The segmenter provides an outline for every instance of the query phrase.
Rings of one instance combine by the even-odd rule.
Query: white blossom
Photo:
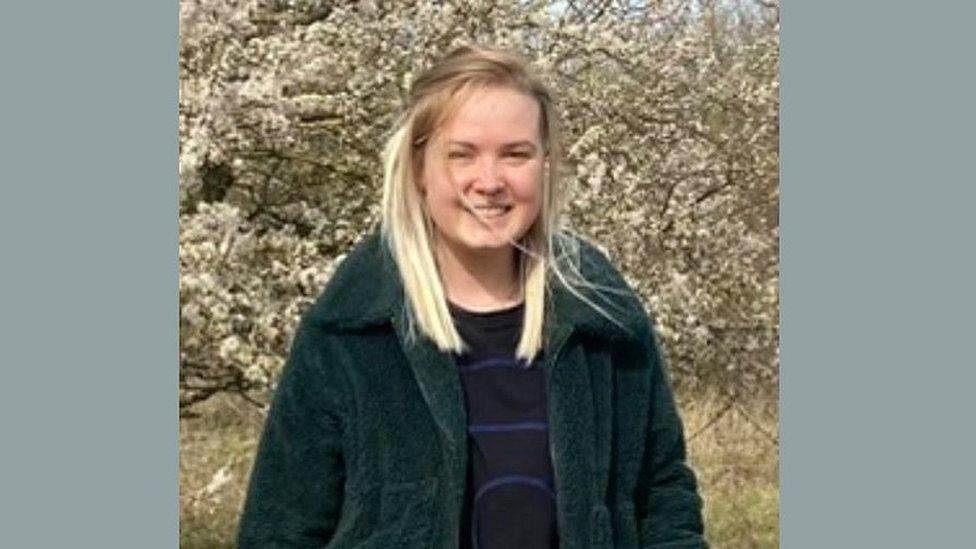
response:
[[[566,147],[565,185],[576,191],[567,213],[570,225],[603,244],[652,311],[674,380],[680,384],[751,383],[775,389],[778,379],[778,236],[775,219],[778,197],[778,23],[752,3],[673,0],[649,3],[574,3],[538,1],[359,2],[334,6],[318,1],[180,0],[180,110],[181,401],[186,409],[217,391],[231,391],[263,403],[285,358],[298,319],[328,280],[335,262],[378,220],[382,168],[378,155],[414,77],[452,47],[468,42],[514,47],[532,60],[555,94]]]

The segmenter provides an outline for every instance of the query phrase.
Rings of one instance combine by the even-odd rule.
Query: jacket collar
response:
[[[402,312],[403,290],[393,258],[379,231],[374,231],[354,247],[341,262],[326,288],[310,311],[311,320],[317,324],[340,330],[358,330],[390,324],[395,316]],[[577,236],[562,233],[557,242],[570,239],[578,243],[579,269],[587,281],[601,287],[610,286],[618,293],[602,292],[598,295],[591,289],[581,288],[577,290],[589,300],[598,304],[618,321],[619,325],[609,320],[570,292],[560,281],[551,275],[547,289],[548,321],[578,333],[608,340],[639,338],[645,334],[647,327],[647,318],[643,305],[605,256],[592,245]]]

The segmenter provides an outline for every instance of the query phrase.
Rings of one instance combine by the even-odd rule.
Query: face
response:
[[[420,183],[424,191],[427,210],[432,218],[438,241],[466,252],[487,252],[507,249],[525,234],[539,215],[542,201],[542,175],[545,158],[540,134],[541,107],[533,97],[508,88],[489,88],[474,93],[432,138],[424,150],[423,167]]]

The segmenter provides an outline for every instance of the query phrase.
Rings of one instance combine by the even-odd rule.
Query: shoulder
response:
[[[652,320],[642,300],[611,260],[606,250],[597,243],[577,233],[563,229],[553,236],[553,252],[559,272],[568,280],[556,276],[550,282],[557,304],[562,303],[563,315],[570,315],[578,323],[594,333],[633,342],[646,340],[652,333]],[[612,316],[613,320],[607,318],[591,305],[596,305]],[[567,288],[567,281],[573,290]]]
[[[614,264],[605,248],[581,235],[565,231],[559,237],[565,247],[575,251],[580,271],[584,278],[598,287],[592,294],[601,293],[602,297],[593,300],[602,305],[608,305],[607,309],[617,317],[626,328],[626,334],[617,333],[613,348],[615,370],[642,370],[655,372],[657,376],[665,368],[656,332],[653,314]]]
[[[305,315],[305,322],[312,328],[320,330],[339,330],[366,326],[387,321],[390,317],[401,289],[398,272],[379,231],[375,231],[366,235],[345,254],[338,259],[338,265],[326,286]]]
[[[355,334],[349,332],[347,328],[388,319],[388,303],[376,280],[384,278],[385,262],[378,233],[373,233],[364,237],[348,252],[338,259],[338,265],[325,287],[313,303],[302,315],[293,337],[287,362],[282,375],[282,382],[318,385],[324,387],[342,387],[346,382],[350,346],[356,346]]]
[[[633,293],[632,289],[626,282],[619,270],[613,264],[606,249],[596,241],[591,240],[583,235],[563,228],[553,238],[556,257],[575,264],[588,279],[611,283],[616,287]]]

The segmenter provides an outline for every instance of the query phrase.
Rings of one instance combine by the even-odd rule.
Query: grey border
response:
[[[0,104],[0,236],[2,255],[0,294],[0,434],[0,547],[62,547],[145,548],[178,546],[178,429],[177,80],[178,3],[174,2],[111,2],[7,3],[0,18],[1,99]]]
[[[941,2],[817,2],[785,2],[782,12],[781,121],[782,374],[781,379],[781,546],[793,549],[831,547],[871,548],[972,547],[974,475],[973,425],[976,360],[969,348],[974,338],[974,217],[974,118],[973,4]]]
[[[783,8],[782,59],[782,546],[787,547],[933,547],[968,546],[974,484],[972,436],[973,340],[973,169],[974,87],[972,65],[974,7],[964,3],[925,3],[788,2]],[[0,391],[3,459],[0,469],[0,546],[21,547],[96,544],[100,547],[172,547],[177,545],[177,137],[177,3],[116,3],[11,4],[0,21],[0,56],[2,60],[0,228],[3,256],[0,314],[3,375]]]

